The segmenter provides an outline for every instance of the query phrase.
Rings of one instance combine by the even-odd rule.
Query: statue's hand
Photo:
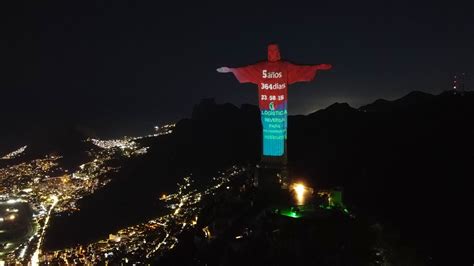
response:
[[[328,70],[332,68],[332,65],[330,64],[320,64],[318,68],[322,70]]]
[[[231,69],[227,67],[221,67],[217,69],[217,72],[222,73],[227,73],[231,72]]]

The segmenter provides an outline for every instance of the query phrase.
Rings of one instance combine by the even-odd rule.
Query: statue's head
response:
[[[280,60],[280,53],[279,48],[277,44],[269,44],[268,47],[268,61],[271,62],[275,62]]]

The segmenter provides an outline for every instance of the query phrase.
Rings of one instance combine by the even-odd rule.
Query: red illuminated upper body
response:
[[[259,62],[253,65],[235,68],[222,67],[217,70],[223,73],[232,72],[240,83],[253,83],[259,85],[259,105],[261,110],[279,110],[286,109],[286,105],[288,93],[287,94],[288,85],[292,83],[309,81],[313,80],[318,70],[329,70],[332,66],[328,64],[310,65],[296,65],[289,62],[281,60],[278,46],[275,44],[268,45],[268,61]]]

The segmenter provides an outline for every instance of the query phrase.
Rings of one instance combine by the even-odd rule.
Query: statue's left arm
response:
[[[318,70],[328,70],[332,68],[332,65],[328,64],[308,65],[297,65],[290,63],[289,62],[287,67],[288,75],[288,84],[292,84],[298,82],[306,82],[310,81],[314,79]]]

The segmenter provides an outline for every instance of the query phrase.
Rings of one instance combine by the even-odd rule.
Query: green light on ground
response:
[[[300,218],[304,216],[303,214],[304,214],[302,209],[293,207],[289,207],[291,208],[278,209],[274,209],[274,213],[280,215],[289,217],[294,218]],[[301,205],[300,207],[302,207]]]
[[[323,209],[330,210],[333,208],[329,205],[320,205],[319,207]]]
[[[280,214],[284,216],[290,217],[293,218],[299,218],[303,216],[300,213],[292,211],[282,211]]]

